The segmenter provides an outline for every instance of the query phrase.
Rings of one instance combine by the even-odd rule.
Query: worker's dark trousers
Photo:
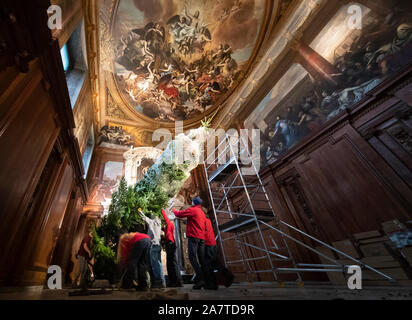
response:
[[[137,281],[140,287],[149,287],[149,283],[147,281],[146,272],[151,273],[150,255],[151,241],[150,239],[142,239],[134,244],[133,248],[130,254],[126,274],[128,279]]]
[[[194,270],[195,270],[196,276],[194,281],[196,284],[202,281],[205,281],[205,276],[206,272],[205,267],[205,247],[204,240],[188,237],[188,250],[189,260]]]
[[[170,284],[181,284],[182,282],[181,274],[180,272],[180,268],[177,261],[176,250],[176,245],[174,242],[170,241],[166,244],[167,265],[168,277],[168,279]]]
[[[205,260],[206,264],[208,267],[208,274],[207,281],[209,285],[213,286],[217,285],[216,278],[214,274],[214,270],[222,271],[224,268],[221,263],[218,254],[217,247],[215,246],[205,246]]]
[[[212,246],[205,246],[205,262],[208,267],[208,274],[207,281],[208,285],[212,286],[212,287],[217,285],[216,277],[214,271],[215,269],[222,274],[224,278],[224,282],[225,286],[230,286],[233,280],[233,274],[221,263],[216,244]]]
[[[224,267],[221,263],[219,257],[217,247],[218,246],[215,245],[211,246],[205,246],[205,259],[207,264],[208,264],[215,270],[221,271]]]

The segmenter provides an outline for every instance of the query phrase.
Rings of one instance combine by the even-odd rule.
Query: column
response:
[[[301,64],[315,80],[322,81],[326,81],[335,86],[337,85],[337,82],[333,79],[332,75],[340,72],[333,66],[333,65],[305,43],[297,40],[294,44],[293,48],[297,53]]]

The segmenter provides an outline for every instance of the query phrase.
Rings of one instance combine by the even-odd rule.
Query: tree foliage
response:
[[[180,182],[186,179],[184,172],[173,165],[163,164],[160,167],[164,179],[168,184],[167,188],[162,188],[156,181],[157,173],[153,170],[149,169],[144,178],[134,186],[128,186],[124,177],[121,179],[118,190],[112,194],[112,200],[108,214],[103,218],[101,226],[96,229],[95,234],[93,250],[96,263],[95,271],[97,276],[107,278],[109,273],[113,271],[113,265],[115,262],[115,253],[107,244],[111,241],[116,249],[119,237],[125,233],[132,232],[136,232],[139,225],[144,225],[144,222],[138,211],[140,209],[147,215],[155,215],[162,219],[161,209],[165,208],[169,200],[177,193],[175,188],[169,189],[173,183]],[[165,191],[166,189],[170,192]]]
[[[192,130],[187,134],[180,134],[172,141],[168,145],[166,149],[161,156],[152,167],[150,167],[142,179],[133,186],[128,186],[124,177],[121,179],[118,190],[112,194],[112,199],[108,214],[103,218],[101,226],[96,229],[96,236],[93,248],[96,260],[102,268],[101,274],[96,272],[97,277],[106,276],[111,269],[117,247],[118,239],[122,234],[130,232],[136,232],[144,222],[139,213],[139,209],[145,214],[149,216],[154,215],[162,219],[161,209],[166,208],[169,200],[173,198],[180,190],[185,182],[190,176],[190,171],[198,166],[202,149],[201,146],[207,131],[207,127],[211,123],[206,121],[202,127],[198,129]],[[183,162],[177,161],[176,155],[177,145],[184,146],[184,150],[190,150],[190,154],[189,160]],[[113,244],[111,247],[108,246],[109,242]]]

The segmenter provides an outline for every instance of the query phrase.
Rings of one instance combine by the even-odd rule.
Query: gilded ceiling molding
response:
[[[107,0],[99,7],[99,22],[100,44],[100,52],[101,50],[100,59],[100,66],[103,71],[113,72],[113,57],[111,53],[114,45],[111,35],[111,28],[114,8],[117,3],[117,0]],[[110,10],[106,10],[107,7]],[[108,1],[109,5],[106,4]]]
[[[264,79],[275,70],[282,59],[291,51],[293,44],[300,40],[305,29],[320,10],[327,2],[326,0],[305,0],[303,1],[295,1],[295,5],[290,4],[293,10],[286,15],[279,23],[281,27],[276,31],[276,35],[271,45],[261,60],[243,83],[238,90],[227,102],[227,107],[219,114],[214,122],[214,126],[219,126],[227,128],[231,125],[233,120],[228,114],[238,115],[247,105],[252,97],[255,95],[258,90],[262,90],[263,85],[256,85],[264,82]],[[275,84],[272,82],[271,87]],[[263,90],[269,89],[269,87]]]
[[[94,125],[95,130],[99,130],[101,126],[100,109],[100,99],[99,66],[99,38],[97,24],[98,15],[97,14],[98,7],[96,1],[97,0],[83,0],[83,6],[85,21],[86,45],[87,49],[88,61],[88,68],[91,87],[93,106],[93,111],[95,115],[94,119],[95,127]]]
[[[131,120],[129,121],[133,120],[127,115],[125,113],[119,106],[119,105],[114,102],[113,98],[109,92],[107,92],[106,114],[110,118],[124,120]]]

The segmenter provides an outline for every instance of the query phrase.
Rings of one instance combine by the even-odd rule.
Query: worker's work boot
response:
[[[205,287],[205,282],[202,280],[196,283],[195,284],[193,287],[194,290],[199,290]]]

